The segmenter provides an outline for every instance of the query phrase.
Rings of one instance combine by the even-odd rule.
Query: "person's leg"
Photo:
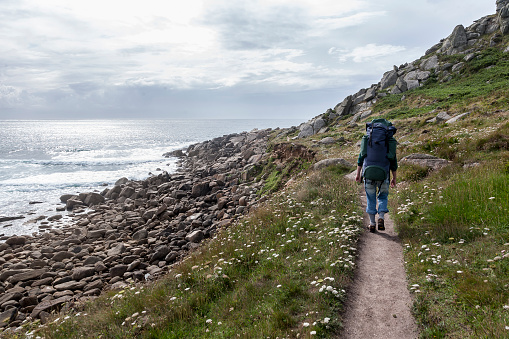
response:
[[[388,180],[384,180],[379,187],[378,192],[377,198],[378,202],[378,212],[382,217],[385,213],[389,213],[388,206],[388,200],[390,181]]]
[[[374,214],[368,214],[370,221],[370,225],[376,225],[376,215]]]
[[[376,222],[375,217],[377,212],[376,207],[376,198],[377,188],[375,184],[371,180],[367,179],[365,179],[365,191],[367,200],[367,204],[366,211],[368,213],[370,220],[370,231],[374,232],[375,230]]]
[[[368,179],[365,179],[365,191],[367,200],[367,204],[366,213],[376,215],[377,213],[376,205],[377,195],[377,188],[374,182]]]
[[[385,180],[379,187],[377,198],[378,202],[378,212],[379,216],[378,223],[378,229],[381,230],[385,230],[384,219],[384,217],[385,213],[389,212],[388,207],[388,198],[390,182],[389,180]]]

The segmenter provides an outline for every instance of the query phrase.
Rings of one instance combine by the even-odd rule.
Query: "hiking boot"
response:
[[[378,230],[383,231],[385,230],[384,221],[384,219],[380,218],[378,220]]]
[[[370,232],[374,233],[376,230],[376,225],[372,224],[370,224],[369,229]]]

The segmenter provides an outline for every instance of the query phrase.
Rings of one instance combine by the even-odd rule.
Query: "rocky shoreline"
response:
[[[99,193],[95,192],[61,196],[68,210],[77,212],[87,208],[86,213],[72,215],[72,222],[38,235],[9,237],[0,246],[0,328],[15,328],[27,320],[40,319],[42,323],[47,321],[52,311],[73,303],[95,298],[104,290],[124,288],[131,283],[152,280],[165,273],[171,265],[199,246],[201,241],[214,235],[220,228],[225,227],[245,213],[262,198],[257,193],[263,186],[263,181],[253,182],[251,168],[267,160],[267,142],[271,129],[228,135],[190,146],[187,150],[168,153],[165,157],[176,156],[181,159],[177,173],[171,174],[165,172],[141,181],[131,181],[125,178],[118,180],[114,186]],[[52,222],[62,218],[58,214],[49,218]]]

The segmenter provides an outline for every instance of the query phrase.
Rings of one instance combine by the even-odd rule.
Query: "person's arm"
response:
[[[357,165],[356,182],[361,183],[362,179],[362,171],[364,160],[365,159],[367,155],[365,151],[366,149],[364,146],[367,141],[367,136],[363,136],[361,140],[361,148],[357,161]]]
[[[360,183],[361,181],[361,176],[362,166],[359,166],[358,164],[357,168],[356,179],[355,178],[356,182]]]
[[[398,166],[397,159],[396,155],[393,159],[389,159],[390,163],[390,171],[392,175],[392,178],[390,184],[391,187],[395,187],[397,183],[397,172]]]

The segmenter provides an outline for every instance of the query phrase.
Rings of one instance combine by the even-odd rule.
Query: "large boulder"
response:
[[[11,246],[16,245],[24,245],[26,242],[26,238],[22,236],[13,236],[9,238],[8,238],[5,243]]]
[[[14,285],[21,281],[25,281],[34,280],[41,277],[43,274],[47,272],[47,270],[45,269],[34,269],[36,270],[31,270],[24,272],[16,274],[10,277],[8,281],[12,284]]]
[[[497,0],[496,5],[497,3],[497,20],[500,26],[500,29],[503,35],[509,33],[509,0]]]
[[[376,96],[377,92],[375,87],[370,87],[366,92],[364,96],[364,100],[366,101],[370,101],[374,99]]]
[[[137,240],[137,241],[145,239],[148,237],[148,231],[146,229],[142,229],[136,232],[132,235],[133,240]]]
[[[407,86],[407,90],[411,90],[419,87],[420,85],[419,81],[417,80],[407,80],[406,82]]]
[[[75,208],[77,206],[84,206],[84,202],[77,198],[71,198],[66,201],[66,208],[67,210],[71,210]]]
[[[336,143],[336,139],[335,139],[332,137],[327,137],[322,139],[321,139],[319,143],[321,144],[328,145]]]
[[[400,93],[405,92],[408,90],[408,86],[406,81],[402,78],[401,77],[397,79],[395,87],[394,86],[393,91],[394,93],[395,89],[399,90],[399,92],[393,94],[397,94]]]
[[[16,301],[20,300],[23,296],[24,295],[20,292],[9,292],[2,294],[0,297],[0,305],[1,305],[12,300],[16,300]]]
[[[0,314],[0,327],[5,327],[17,317],[18,312],[17,308],[11,308],[1,313]]]
[[[337,115],[342,116],[348,115],[352,106],[353,102],[353,99],[351,95],[349,96],[347,96],[342,102],[335,106],[334,110],[335,110]]]
[[[69,300],[73,298],[69,296],[66,296],[51,300],[46,300],[37,305],[34,309],[31,314],[31,317],[34,319],[38,318],[41,312],[49,312],[52,310],[60,308],[61,305],[69,301]]]
[[[463,51],[467,45],[468,41],[467,33],[463,25],[459,25],[455,27],[452,33],[445,41],[441,50],[441,51],[446,53],[448,55],[456,54]]]
[[[95,273],[95,269],[96,268],[88,266],[90,267],[81,267],[75,268],[72,274],[71,278],[76,281],[79,281],[83,279],[94,275]]]
[[[300,132],[298,136],[298,138],[305,138],[314,135],[314,129],[312,125],[307,123],[300,126]]]
[[[105,202],[105,198],[100,194],[99,193],[91,192],[92,193],[88,193],[84,201],[85,205],[90,206],[97,205]]]
[[[157,260],[161,260],[165,258],[170,252],[170,248],[164,245],[157,248],[156,249],[152,255],[150,259],[150,262],[153,262]]]
[[[52,256],[51,260],[55,261],[56,262],[60,262],[64,260],[65,259],[69,259],[74,257],[74,254],[71,252],[65,251],[61,251]]]
[[[119,276],[117,277],[122,277],[126,271],[127,271],[128,267],[127,265],[116,265],[110,269],[110,277],[114,277]]]
[[[115,182],[115,184],[113,185],[118,186],[123,185],[129,182],[129,179],[125,177],[123,177],[119,179]]]
[[[210,186],[208,182],[203,182],[205,183],[198,183],[194,185],[193,185],[191,194],[192,194],[193,197],[198,197],[207,195],[210,190]]]
[[[111,257],[123,254],[125,251],[126,253],[126,247],[123,243],[119,243],[121,244],[118,244],[107,251],[107,255]]]
[[[69,199],[73,198],[77,198],[77,196],[72,194],[65,194],[61,196],[60,199],[62,203],[66,203]]]
[[[403,164],[407,163],[429,168],[432,169],[438,169],[448,165],[450,163],[446,159],[442,159],[431,155],[425,154],[419,154],[415,153],[407,156],[401,159],[400,163]]]
[[[120,193],[120,197],[130,198],[131,197],[135,194],[135,189],[133,187],[127,186],[125,187],[124,187]]]
[[[430,72],[429,71],[425,71],[416,70],[409,72],[404,76],[404,80],[408,82],[409,81],[415,80],[419,81],[423,81],[427,80],[430,76]]]
[[[121,186],[119,185],[115,185],[114,187],[108,190],[105,194],[105,198],[108,199],[116,199],[120,194],[122,190]]]
[[[434,53],[440,49],[444,43],[440,42],[436,44],[427,50],[425,53],[426,56]]]
[[[204,235],[203,231],[199,230],[197,230],[188,234],[185,238],[187,241],[195,243],[198,243],[204,239]]]
[[[313,129],[315,134],[319,132],[322,128],[326,126],[326,123],[324,119],[320,118],[319,118],[317,119],[316,119],[313,125]]]
[[[73,291],[75,290],[79,290],[83,289],[86,285],[86,282],[79,282],[71,280],[71,281],[66,282],[59,284],[57,284],[53,287],[58,291],[65,291],[69,290]]]
[[[470,112],[466,112],[466,113],[461,114],[451,118],[446,121],[446,124],[452,124],[456,122],[466,116],[470,114]]]
[[[392,70],[385,73],[384,74],[380,83],[380,87],[382,91],[383,90],[395,85],[398,78],[398,74],[397,70]]]
[[[426,121],[429,123],[442,123],[447,121],[452,118],[447,112],[439,112],[436,117]]]

